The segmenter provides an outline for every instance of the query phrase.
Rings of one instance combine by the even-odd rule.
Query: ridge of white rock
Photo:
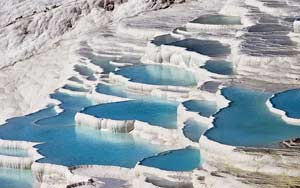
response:
[[[286,112],[275,107],[274,106],[270,100],[275,96],[273,95],[266,101],[266,105],[271,112],[277,114],[281,116],[282,120],[284,120],[286,123],[298,126],[300,126],[300,119],[298,118],[292,118],[287,116]]]
[[[31,166],[33,162],[39,159],[43,158],[43,156],[39,154],[37,149],[33,147],[41,143],[36,143],[24,141],[4,140],[0,139],[0,148],[4,148],[10,150],[23,150],[25,151],[27,155],[23,157],[15,156],[9,156],[4,154],[0,155],[0,166],[3,167],[9,168],[24,169],[30,169]]]
[[[112,132],[121,133],[128,133],[134,129],[135,120],[115,120],[103,118],[97,118],[91,115],[86,114],[82,113],[76,113],[75,118],[75,120],[78,125],[82,125],[87,126],[100,130],[107,130]]]

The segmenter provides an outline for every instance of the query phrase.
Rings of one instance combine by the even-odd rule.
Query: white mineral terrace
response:
[[[296,155],[276,154],[276,152],[288,152],[281,150],[261,152],[253,148],[236,147],[219,143],[210,139],[205,135],[201,136],[199,142],[193,142],[184,135],[185,122],[192,120],[203,123],[209,129],[213,128],[215,117],[211,115],[207,117],[187,109],[182,103],[191,100],[199,100],[215,102],[218,110],[226,109],[231,102],[221,94],[221,89],[233,83],[238,83],[248,79],[259,84],[281,84],[287,87],[291,85],[299,85],[299,63],[300,3],[295,0],[226,0],[176,1],[170,6],[169,2],[136,0],[117,1],[113,11],[106,11],[102,1],[95,0],[91,1],[81,0],[77,2],[57,0],[53,2],[33,3],[12,0],[0,3],[0,57],[4,59],[0,64],[0,124],[11,118],[35,112],[51,104],[58,115],[63,113],[62,101],[51,99],[49,95],[58,92],[74,96],[86,97],[93,104],[106,104],[134,100],[138,100],[136,96],[144,96],[146,100],[151,97],[178,103],[176,116],[177,126],[174,130],[139,120],[118,120],[111,118],[100,118],[87,114],[82,111],[74,113],[76,126],[91,127],[95,131],[103,131],[130,135],[135,139],[142,139],[167,151],[192,147],[200,150],[202,164],[198,168],[188,171],[169,171],[143,165],[140,160],[133,168],[125,168],[117,166],[93,165],[82,165],[71,167],[39,162],[43,157],[36,147],[39,143],[0,139],[0,148],[26,150],[27,156],[18,156],[0,155],[0,167],[20,169],[30,169],[39,188],[83,187],[90,188],[128,188],[191,187],[195,188],[246,187],[261,187],[265,179],[257,179],[261,176],[269,178],[266,184],[275,187],[270,181],[280,178],[300,178],[300,166],[299,151]],[[169,66],[188,71],[195,76],[197,84],[193,86],[157,85],[133,81],[129,78],[118,74],[114,71],[137,64],[165,66]],[[217,40],[220,44],[230,48],[230,53],[217,56],[202,54],[184,47],[180,47],[169,44],[155,45],[152,41],[156,36],[168,34],[177,40],[191,39],[206,40]],[[231,75],[216,74],[201,67],[209,60],[221,60],[232,62],[235,74]],[[240,24],[222,24],[189,22],[206,15],[240,16]],[[300,125],[300,120],[287,117],[285,111],[274,108],[269,99],[265,104],[270,111],[278,115],[289,124]],[[99,83],[109,87],[122,86],[122,92],[108,93],[96,91]],[[213,92],[203,89],[204,85],[209,82],[218,83]],[[106,58],[112,58],[106,62],[97,62]],[[49,9],[54,4],[59,7]],[[11,14],[8,7],[12,9]]]

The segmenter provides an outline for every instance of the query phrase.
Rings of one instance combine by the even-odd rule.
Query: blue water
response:
[[[223,88],[222,93],[228,100],[232,101],[229,107],[222,110],[215,115],[216,118],[214,122],[215,127],[209,130],[205,133],[209,138],[218,142],[235,146],[239,146],[276,147],[280,141],[298,137],[300,136],[300,127],[287,124],[278,116],[269,111],[265,103],[272,93],[266,93],[248,90],[235,87]]]
[[[68,84],[64,86],[61,88],[65,89],[77,92],[86,92],[89,90],[82,87],[71,85]]]
[[[117,120],[138,120],[150,123],[150,124],[172,129],[177,127],[177,103],[169,102],[141,100],[130,100],[130,101],[111,103],[97,105],[88,107],[81,112],[87,114],[100,118],[105,118]]]
[[[212,57],[222,57],[227,55],[231,53],[231,50],[229,46],[224,45],[221,43],[217,41],[211,40],[204,40],[194,39],[188,38],[190,39],[186,39],[171,43],[169,44],[171,45],[181,47],[183,47],[190,51],[196,52],[201,54],[204,55]]]
[[[117,57],[111,57],[107,56],[95,55],[91,53],[86,53],[85,56],[89,59],[91,63],[100,67],[103,69],[104,73],[113,72],[117,67],[109,63],[110,61],[114,61],[118,59]]]
[[[300,89],[292,89],[294,90],[290,90],[282,92],[277,94],[270,100],[274,107],[281,110],[285,111],[287,116],[293,118],[300,118]]]
[[[176,150],[160,153],[159,155],[147,158],[141,161],[140,164],[146,166],[158,168],[163,170],[174,171],[190,171],[201,166],[201,158],[199,150],[191,147],[188,147],[188,148]]]
[[[40,153],[47,157],[38,161],[41,162],[59,164],[69,166],[88,164],[110,165],[114,165],[126,167],[132,167],[139,161],[146,157],[153,155],[161,150],[147,142],[134,138],[127,134],[116,134],[98,131],[84,126],[76,126],[74,120],[75,113],[88,106],[93,105],[93,103],[84,97],[78,96],[72,96],[61,93],[56,93],[50,96],[63,102],[60,106],[65,111],[58,115],[52,107],[49,107],[43,110],[26,116],[10,119],[7,123],[0,127],[0,138],[5,139],[21,140],[39,142],[45,142],[37,146]]]
[[[216,113],[218,110],[218,108],[215,102],[202,100],[188,100],[190,101],[182,102],[183,106],[187,108],[187,110],[195,112],[199,112],[200,115],[205,117],[209,117]]]
[[[80,74],[81,75],[86,76],[88,80],[90,80],[95,81],[96,79],[94,75],[94,71],[88,67],[83,65],[75,65],[74,68],[74,70]]]
[[[236,16],[232,16],[218,15],[204,15],[190,22],[193,23],[207,24],[214,25],[239,25],[241,24],[241,20],[240,17]]]
[[[108,95],[116,96],[126,98],[137,98],[135,97],[137,94],[127,92],[125,87],[124,87],[120,85],[110,85],[102,84],[98,84],[96,88],[96,92]]]
[[[232,63],[230,62],[225,61],[221,60],[210,60],[206,62],[204,66],[201,66],[201,68],[203,68],[213,73],[225,75],[232,75],[234,73]]]
[[[164,34],[166,35],[161,35],[154,37],[154,38],[151,42],[156,45],[159,46],[165,44],[169,44],[177,41],[181,39],[179,39],[174,37],[169,34]]]
[[[185,122],[185,127],[183,128],[183,132],[185,136],[186,137],[190,139],[191,141],[195,142],[199,142],[200,137],[202,136],[207,129],[208,127],[209,126],[205,124],[195,120],[187,120],[189,121]]]
[[[34,179],[32,175],[30,170],[24,170],[5,168],[0,168],[0,187],[3,188],[32,188]]]
[[[12,156],[21,157],[27,157],[28,155],[27,151],[22,149],[5,148],[4,148],[0,147],[0,155]]]
[[[134,66],[125,67],[115,72],[115,73],[126,77],[131,79],[132,82],[136,82],[148,84],[159,85],[163,85],[184,86],[194,86],[198,83],[195,77],[191,72],[175,67],[171,66],[159,65],[136,65]]]

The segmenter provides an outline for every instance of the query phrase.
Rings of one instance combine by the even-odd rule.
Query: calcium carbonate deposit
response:
[[[221,188],[295,188],[300,186],[300,0],[100,0],[2,0],[0,6],[0,188]]]

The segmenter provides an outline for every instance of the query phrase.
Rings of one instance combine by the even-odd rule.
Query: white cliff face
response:
[[[295,34],[296,33],[300,33],[300,21],[299,20],[295,20],[293,24]]]

